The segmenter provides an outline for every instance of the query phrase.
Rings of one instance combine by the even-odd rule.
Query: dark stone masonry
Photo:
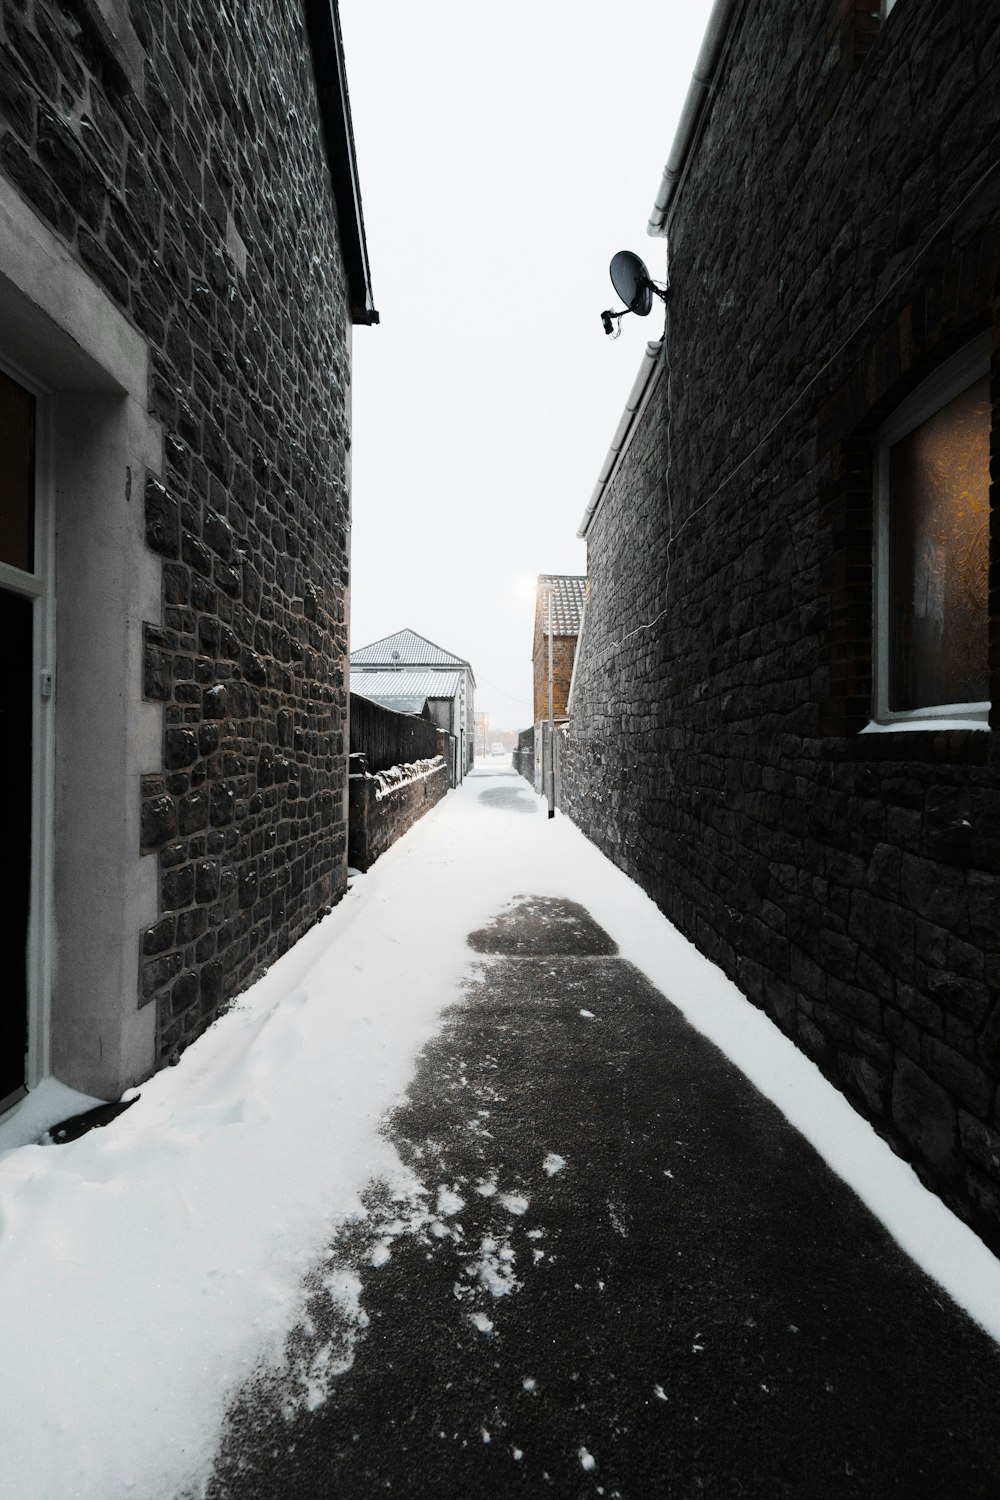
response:
[[[163,710],[162,764],[142,778],[142,850],[160,866],[160,918],[143,934],[138,1003],[158,1007],[158,1057],[164,1062],[199,1034],[231,997],[338,901],[346,886],[346,763],[350,323],[375,318],[352,304],[342,219],[335,205],[314,68],[330,54],[336,21],[329,5],[282,0],[146,0],[129,6],[96,0],[6,0],[0,33],[0,167],[146,339],[151,352],[150,409],[163,428],[163,473],[135,478],[137,520],[162,571],[162,611],[145,623],[141,695]],[[102,16],[121,21],[110,40]]]
[[[1000,560],[997,528],[1000,254],[1000,27],[992,6],[900,0],[881,24],[870,5],[843,3],[817,10],[785,0],[758,0],[734,11],[717,76],[669,223],[670,304],[650,396],[587,531],[590,593],[570,726],[562,752],[563,806],[596,843],[651,894],[665,913],[795,1041],[993,1249],[1000,1250]],[[990,368],[992,534],[988,610],[991,732],[923,723],[862,734],[876,716],[876,433],[924,380],[977,337]]]
[[[449,765],[442,755],[370,774],[367,769],[365,755],[351,755],[351,772],[349,780],[349,864],[353,868],[364,872],[436,804],[445,797],[450,788]]]

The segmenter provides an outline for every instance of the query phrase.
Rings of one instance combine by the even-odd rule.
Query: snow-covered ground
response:
[[[472,956],[464,939],[517,894],[562,896],[582,903],[640,969],[774,1101],[915,1257],[989,1332],[1000,1340],[1000,1263],[931,1195],[792,1045],[668,924],[649,900],[561,817],[548,821],[544,804],[513,772],[492,764],[451,794],[353,886],[346,899],[171,1068],[141,1086],[141,1099],[112,1125],[62,1147],[17,1143],[18,1121],[30,1135],[42,1125],[39,1106],[80,1108],[78,1097],[29,1100],[0,1141],[13,1147],[0,1156],[0,1494],[4,1500],[163,1500],[199,1495],[228,1396],[259,1360],[279,1360],[285,1333],[301,1309],[301,1280],[339,1225],[360,1213],[360,1194],[373,1177],[398,1178],[399,1163],[377,1126],[407,1087],[417,1053],[458,991]],[[511,815],[495,797],[529,798],[534,816]]]

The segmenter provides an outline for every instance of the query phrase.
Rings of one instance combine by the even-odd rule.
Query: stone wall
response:
[[[532,727],[519,733],[517,745],[513,752],[512,763],[516,771],[533,785],[535,773],[535,729],[533,725]]]
[[[585,640],[562,764],[562,807],[807,1054],[988,1243],[1000,1250],[1000,751],[995,731],[860,733],[871,713],[873,488],[870,438],[889,413],[947,356],[981,331],[993,329],[993,475],[998,474],[998,347],[1000,31],[993,8],[920,0],[898,4],[880,30],[868,7],[845,3],[818,13],[791,0],[760,0],[741,15],[672,224],[664,358],[653,393],[588,533],[590,589]],[[998,600],[991,599],[993,719],[1000,702]]]
[[[350,797],[349,863],[352,868],[365,871],[447,793],[451,784],[450,768],[441,756],[370,775],[361,755],[351,755]]]
[[[133,691],[163,706],[162,765],[151,767],[142,787],[142,848],[160,864],[160,918],[144,935],[136,1003],[159,1009],[159,1057],[166,1060],[202,1030],[234,994],[338,900],[346,885],[347,445],[350,330],[348,294],[303,13],[298,0],[252,0],[230,7],[213,0],[147,0],[131,6],[117,46],[100,28],[100,9],[89,3],[14,0],[0,19],[0,168],[139,330],[151,350],[150,409],[163,425],[163,478],[134,474],[131,495],[150,550],[162,563],[162,614],[146,623],[144,679]]]

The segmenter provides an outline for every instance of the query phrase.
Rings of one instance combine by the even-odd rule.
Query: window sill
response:
[[[990,724],[984,720],[962,717],[946,718],[935,718],[909,719],[885,723],[870,721],[859,733],[864,734],[875,734],[909,732],[917,732],[932,733],[942,731],[981,731],[990,732]]]

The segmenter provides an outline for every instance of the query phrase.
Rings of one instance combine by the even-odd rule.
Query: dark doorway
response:
[[[0,774],[5,791],[6,809],[0,851],[3,898],[0,908],[0,972],[4,980],[0,989],[0,1105],[25,1085],[28,995],[26,957],[30,896],[32,775],[32,669],[33,601],[22,596],[0,589],[0,636],[5,658],[3,690],[0,694]]]

